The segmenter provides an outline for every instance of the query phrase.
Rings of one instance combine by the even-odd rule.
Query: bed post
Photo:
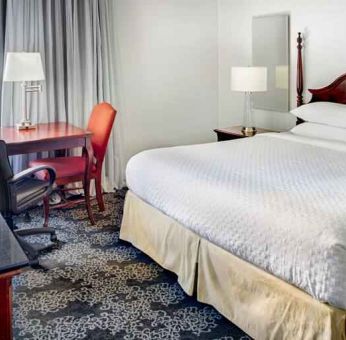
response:
[[[302,54],[302,39],[303,41],[300,31],[298,34],[297,43],[298,43],[297,48],[298,50],[297,65],[297,105],[298,107],[302,105],[303,105],[303,73]]]
[[[297,77],[296,81],[297,99],[297,107],[303,105],[303,73],[302,52],[302,40],[301,32],[298,32],[298,36],[297,41],[298,45],[297,46],[298,53],[297,60]],[[296,123],[297,125],[304,122],[302,119],[298,118]]]

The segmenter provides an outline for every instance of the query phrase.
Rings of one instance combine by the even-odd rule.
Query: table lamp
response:
[[[42,88],[40,84],[32,85],[27,82],[40,81],[45,79],[40,53],[18,52],[7,52],[3,78],[3,82],[21,82],[22,90],[22,121],[16,126],[20,130],[34,129],[35,128],[30,119],[27,104],[27,93],[41,92]]]
[[[252,109],[253,111],[252,94],[254,92],[263,92],[267,90],[267,67],[232,67],[231,72],[231,90],[236,91],[245,92],[244,119],[244,125],[242,129],[243,134],[247,136],[251,136],[257,133],[253,123],[253,116]]]

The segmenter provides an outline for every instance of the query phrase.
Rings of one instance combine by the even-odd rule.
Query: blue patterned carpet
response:
[[[196,339],[251,339],[238,328],[224,318],[212,307],[199,303],[192,297],[187,296],[179,286],[174,275],[160,267],[149,258],[131,245],[119,240],[119,234],[125,191],[121,190],[106,196],[106,212],[96,214],[97,226],[90,226],[83,206],[65,211],[52,210],[50,226],[54,226],[62,243],[61,247],[41,257],[41,262],[48,270],[29,270],[23,273],[14,280],[14,339]],[[40,226],[42,222],[41,209],[36,209],[31,212],[34,226]],[[18,217],[17,224],[20,228],[25,226]]]

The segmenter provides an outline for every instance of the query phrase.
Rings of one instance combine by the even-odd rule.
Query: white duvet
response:
[[[156,149],[140,153],[129,161],[126,174],[129,188],[147,202],[201,236],[239,257],[299,287],[321,301],[346,309],[346,144],[336,142],[320,141],[309,138],[295,136],[289,133],[259,135],[252,138],[217,143]]]

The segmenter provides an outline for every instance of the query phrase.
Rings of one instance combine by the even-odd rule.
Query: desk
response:
[[[4,140],[7,145],[7,150],[9,155],[17,155],[37,152],[68,149],[79,147],[83,147],[83,153],[87,159],[84,182],[85,180],[85,197],[88,215],[92,224],[95,224],[90,202],[90,177],[93,159],[93,151],[91,143],[92,132],[88,131],[63,122],[59,122],[57,123],[37,124],[36,129],[28,130],[18,130],[14,127],[6,127],[0,128],[0,140]]]
[[[20,268],[27,267],[29,263],[28,259],[11,231],[0,214],[0,340],[7,340],[12,339],[12,277],[20,273]]]

